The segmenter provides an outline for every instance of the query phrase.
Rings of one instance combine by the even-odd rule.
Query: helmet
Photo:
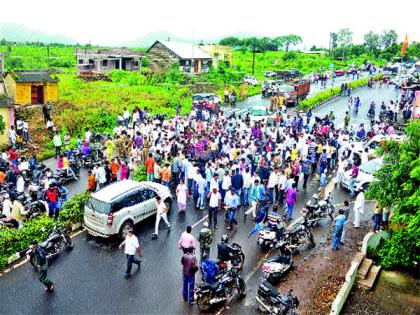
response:
[[[223,234],[223,235],[221,239],[222,242],[227,243],[228,243],[229,239],[229,238],[227,234]]]

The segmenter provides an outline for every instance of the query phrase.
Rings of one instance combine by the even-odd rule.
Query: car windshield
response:
[[[294,88],[292,86],[282,85],[284,86],[279,86],[279,92],[285,93],[289,93],[294,91]]]
[[[381,165],[376,161],[372,160],[368,162],[361,165],[360,168],[361,171],[368,174],[373,174],[373,173],[381,168]]]
[[[210,100],[211,96],[212,95],[193,95],[193,101],[202,101],[206,100],[206,101]]]
[[[108,214],[109,213],[111,208],[111,204],[99,200],[93,197],[92,196],[88,202],[87,201],[87,206],[93,210],[93,211],[104,214]]]
[[[253,108],[251,111],[251,115],[256,116],[263,116],[267,115],[267,110],[262,108]]]

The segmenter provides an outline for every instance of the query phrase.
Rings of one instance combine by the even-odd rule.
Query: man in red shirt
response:
[[[47,197],[48,207],[49,205],[49,215],[51,218],[54,212],[54,215],[56,221],[58,218],[59,212],[59,208],[57,205],[58,196],[59,192],[57,188],[57,187],[50,185],[46,193]]]
[[[153,154],[151,153],[149,153],[148,157],[145,162],[146,171],[147,175],[147,181],[149,181],[153,182],[154,178],[154,166],[155,162],[153,158]]]

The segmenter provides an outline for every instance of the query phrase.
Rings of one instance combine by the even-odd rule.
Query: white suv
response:
[[[85,204],[84,221],[84,225],[89,234],[106,238],[111,236],[117,234],[122,238],[126,235],[128,229],[143,220],[155,214],[157,210],[156,208],[155,197],[159,195],[170,210],[172,202],[172,197],[168,188],[160,184],[149,182],[138,182],[130,180],[123,180],[110,185],[92,194],[90,200]]]

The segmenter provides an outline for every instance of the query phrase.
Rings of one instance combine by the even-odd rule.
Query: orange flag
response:
[[[408,45],[408,37],[406,34],[405,39],[402,45],[401,56],[404,56],[406,54],[406,50]]]

